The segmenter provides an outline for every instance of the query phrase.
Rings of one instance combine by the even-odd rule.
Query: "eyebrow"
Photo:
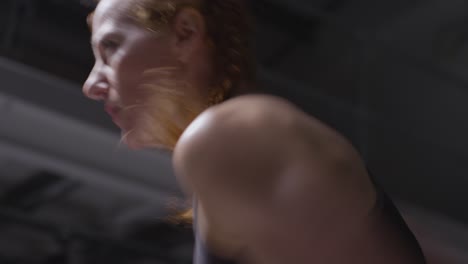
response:
[[[105,34],[100,34],[101,36],[97,35],[99,36],[99,38],[94,35],[91,36],[90,43],[93,48],[95,48],[99,46],[99,44],[102,40],[103,39],[108,35],[111,33],[103,33]]]
[[[92,34],[90,39],[90,43],[92,48],[97,48],[99,46],[99,42],[101,42],[104,37],[110,33],[103,33],[105,34],[100,34],[96,36],[95,34]]]
[[[113,32],[107,29],[105,29],[102,33],[102,30],[97,32],[96,31],[92,31],[91,33],[90,43],[92,47],[97,47],[100,41],[109,35],[115,34],[115,32]],[[107,24],[108,23],[103,23],[106,24],[105,26],[107,26]],[[102,24],[101,27],[103,26]]]

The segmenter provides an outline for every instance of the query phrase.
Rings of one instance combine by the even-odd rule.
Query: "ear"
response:
[[[179,11],[173,21],[172,28],[174,39],[174,46],[175,54],[177,54],[179,60],[183,62],[188,62],[191,58],[193,53],[197,51],[203,43],[205,38],[206,31],[204,18],[199,11],[194,8],[190,7],[186,7]]]

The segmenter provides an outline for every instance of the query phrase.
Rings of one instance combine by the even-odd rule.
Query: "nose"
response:
[[[95,67],[91,72],[84,84],[83,87],[83,92],[85,96],[93,100],[101,101],[107,99],[109,95],[109,90],[110,86],[108,81],[106,77]]]

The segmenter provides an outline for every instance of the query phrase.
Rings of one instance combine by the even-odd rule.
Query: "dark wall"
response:
[[[412,1],[294,1],[255,1],[254,11],[257,22],[256,43],[262,84],[273,93],[287,97],[309,112],[342,132],[357,146],[368,162],[370,168],[392,195],[467,221],[468,214],[463,205],[468,199],[465,190],[468,168],[467,138],[468,126],[464,119],[468,111],[465,103],[468,98],[467,81],[465,75],[467,55],[465,1],[450,0]],[[0,2],[0,35],[3,36],[1,54],[7,57],[76,83],[77,91],[92,65],[92,57],[89,47],[89,33],[86,27],[85,18],[90,9],[81,5],[76,1],[65,2],[56,0],[38,1],[10,1]],[[90,112],[80,112],[79,108],[82,98],[61,106],[45,94],[26,87],[19,89],[3,86],[1,90],[110,129],[111,125],[92,113],[99,106],[89,103]]]

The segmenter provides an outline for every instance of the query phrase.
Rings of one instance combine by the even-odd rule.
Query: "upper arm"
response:
[[[229,109],[229,108],[209,110],[201,115],[186,131],[179,141],[174,152],[174,167],[190,185],[197,194],[198,199],[202,200],[204,204],[220,201],[224,204],[243,200],[252,202],[268,198],[272,190],[269,185],[287,164],[288,143],[285,139],[287,133],[286,129],[280,129],[279,126],[287,126],[287,121],[276,120],[271,114],[268,109],[252,106],[248,109],[238,108]],[[219,197],[218,201],[214,201],[212,195]],[[203,201],[205,197],[207,201]]]
[[[239,243],[247,243],[285,224],[289,225],[301,218],[309,217],[303,212],[318,210],[326,214],[330,209],[322,210],[324,201],[334,191],[341,192],[340,187],[333,186],[336,181],[330,168],[338,155],[321,150],[320,142],[311,142],[304,139],[305,127],[301,122],[300,113],[291,106],[283,102],[267,99],[256,105],[254,101],[236,102],[203,114],[189,127],[180,140],[174,152],[174,166],[177,174],[190,184],[202,206],[210,229],[240,241]],[[342,201],[332,202],[332,206]]]
[[[176,174],[191,187],[202,205],[211,229],[228,230],[240,237],[242,232],[248,233],[255,229],[256,224],[262,222],[258,218],[264,217],[275,191],[275,183],[286,167],[291,156],[289,152],[292,146],[290,141],[294,138],[289,135],[294,129],[288,130],[291,120],[279,118],[269,108],[242,102],[238,103],[225,104],[204,113],[193,122],[180,139],[175,149],[173,159]]]

